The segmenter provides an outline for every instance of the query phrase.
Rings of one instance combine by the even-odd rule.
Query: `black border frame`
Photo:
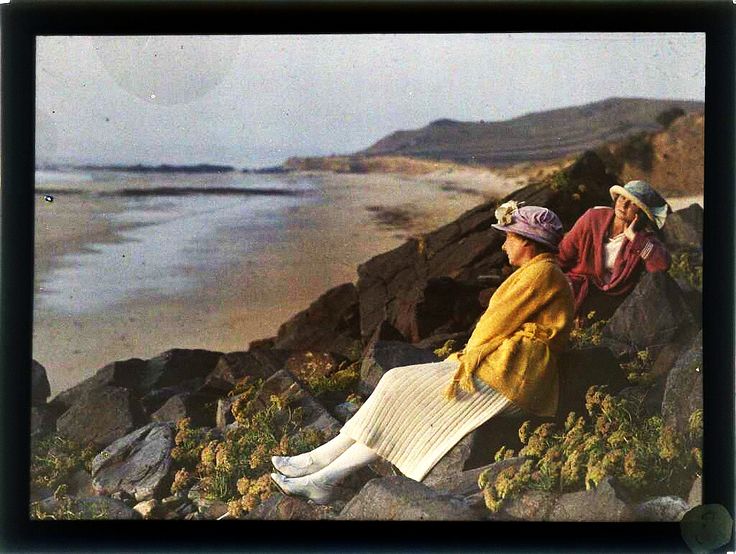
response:
[[[734,8],[729,1],[579,3],[513,2],[440,3],[436,2],[246,2],[156,2],[15,2],[2,6],[2,297],[2,324],[0,430],[3,441],[0,458],[0,543],[10,551],[157,550],[270,550],[293,549],[303,551],[413,550],[422,547],[436,551],[525,550],[529,549],[597,551],[687,551],[677,523],[598,524],[405,522],[276,522],[268,521],[192,522],[170,521],[43,522],[28,520],[29,453],[28,448],[30,382],[27,371],[31,359],[33,272],[35,73],[35,37],[39,35],[351,33],[380,33],[653,31],[706,32],[706,123],[704,265],[704,414],[704,503],[718,503],[734,513],[733,453],[734,449],[734,157]]]

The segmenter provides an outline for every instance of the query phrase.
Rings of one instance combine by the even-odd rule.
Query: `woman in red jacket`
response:
[[[657,237],[657,230],[662,228],[670,208],[662,197],[646,181],[631,181],[622,187],[617,185],[610,188],[610,193],[614,203],[614,207],[595,207],[585,212],[563,238],[559,247],[558,260],[561,268],[566,274],[572,286],[575,299],[575,312],[581,322],[592,311],[596,311],[596,319],[607,319],[635,286],[642,272],[667,271],[672,260],[666,248]]]

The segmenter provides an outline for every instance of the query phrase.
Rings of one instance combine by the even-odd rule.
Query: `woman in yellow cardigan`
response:
[[[392,463],[407,477],[420,481],[442,457],[467,434],[492,417],[504,413],[523,411],[540,416],[553,416],[556,410],[559,390],[556,356],[566,345],[573,319],[573,298],[571,288],[556,262],[555,252],[563,231],[559,218],[549,209],[534,206],[520,207],[510,201],[495,211],[499,223],[492,226],[506,233],[506,239],[502,247],[516,271],[497,289],[464,349],[441,362],[394,368],[385,374],[367,401],[332,440],[310,452],[292,457],[272,457],[275,471],[270,477],[283,493],[303,496],[319,504],[331,501],[336,483],[356,469],[381,457]]]

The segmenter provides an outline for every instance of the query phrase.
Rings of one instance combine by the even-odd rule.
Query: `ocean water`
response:
[[[277,240],[290,210],[304,203],[321,201],[316,180],[288,175],[257,175],[235,172],[218,174],[142,173],[103,171],[42,171],[36,172],[36,191],[39,198],[44,195],[61,198],[72,194],[82,198],[88,206],[103,202],[113,207],[105,217],[115,226],[121,226],[118,239],[111,243],[96,242],[96,237],[90,236],[82,251],[60,256],[52,260],[50,271],[39,280],[35,297],[36,309],[69,314],[83,314],[107,309],[127,299],[149,295],[176,295],[200,285],[207,275],[216,275],[219,268],[232,264],[235,257],[242,257],[263,245],[264,241]]]

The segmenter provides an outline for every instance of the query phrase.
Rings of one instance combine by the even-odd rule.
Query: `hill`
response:
[[[528,114],[511,120],[494,122],[463,122],[446,119],[437,120],[420,129],[397,131],[383,138],[365,150],[358,152],[354,156],[399,156],[498,166],[528,161],[551,160],[599,146],[605,143],[621,140],[630,135],[642,132],[658,132],[664,127],[656,120],[662,113],[680,107],[686,114],[704,110],[703,102],[634,98],[612,98],[585,105]]]

